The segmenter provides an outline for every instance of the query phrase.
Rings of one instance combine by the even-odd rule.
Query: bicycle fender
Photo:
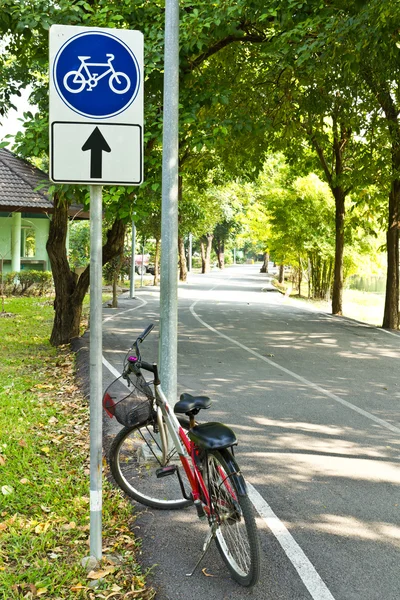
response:
[[[240,472],[239,466],[229,450],[224,449],[219,451],[221,455],[224,459],[232,474],[231,478],[232,478],[235,484],[237,491],[240,496],[248,496],[247,487],[244,478]]]

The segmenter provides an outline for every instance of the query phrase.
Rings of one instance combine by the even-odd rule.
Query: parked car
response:
[[[135,255],[135,271],[140,275],[144,274],[149,271],[149,266],[150,254],[139,254]]]

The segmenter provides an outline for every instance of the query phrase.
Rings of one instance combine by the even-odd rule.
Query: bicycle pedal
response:
[[[176,474],[178,469],[176,465],[169,465],[167,466],[166,466],[156,470],[156,476],[157,478],[161,478]]]

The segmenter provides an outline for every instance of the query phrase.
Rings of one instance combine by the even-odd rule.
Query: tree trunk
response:
[[[200,244],[201,257],[202,271],[200,272],[205,273],[205,259],[206,253],[205,248],[205,244],[203,240],[202,241],[201,239]]]
[[[113,273],[112,282],[112,302],[111,307],[114,308],[118,308],[118,302],[117,287],[119,276],[119,270],[120,269],[116,268]]]
[[[399,237],[400,215],[400,179],[393,180],[391,191],[389,197],[389,219],[387,235],[387,273],[385,303],[383,323],[382,326],[389,329],[398,329],[400,324],[399,313]]]
[[[334,278],[332,294],[332,315],[342,315],[343,305],[343,265],[344,243],[345,200],[345,192],[340,186],[332,189],[335,198],[336,210],[335,226],[336,228],[335,251],[335,257]]]
[[[55,289],[54,309],[55,313],[53,327],[50,339],[51,345],[56,346],[68,343],[74,337],[78,337],[82,310],[82,304],[75,300],[78,277],[70,269],[67,257],[66,243],[68,227],[68,204],[55,193],[54,198],[54,213],[50,223],[48,240],[46,246],[51,265]]]
[[[204,239],[201,240],[201,247],[202,269],[202,274],[210,272],[211,268],[210,262],[211,256],[211,252],[213,236],[212,234],[207,234]]]
[[[155,258],[154,279],[154,286],[158,286],[159,282],[159,277],[160,257],[160,239],[158,238],[156,239],[155,252]]]
[[[55,312],[52,332],[50,339],[51,345],[57,346],[69,343],[72,338],[80,336],[80,326],[83,300],[89,286],[90,272],[89,265],[78,279],[77,275],[71,271],[68,263],[66,243],[68,227],[68,204],[56,193],[53,198],[54,206],[54,211],[49,230],[49,235],[46,247],[51,265],[55,289],[54,308]],[[107,233],[107,241],[103,248],[103,265],[115,256],[121,254],[124,246],[125,225],[118,219]]]
[[[263,264],[260,269],[260,273],[268,273],[269,254],[268,252],[264,252],[263,257]]]
[[[298,280],[298,293],[299,297],[301,296],[301,292],[302,276],[303,275],[302,270],[301,259],[299,259],[299,263]]]
[[[283,283],[284,279],[284,266],[283,264],[279,266],[279,274],[278,279],[279,283]]]
[[[217,255],[218,267],[220,269],[224,269],[225,264],[224,263],[224,241],[220,239],[219,238],[216,242],[215,247]]]
[[[183,282],[187,282],[187,263],[185,253],[184,241],[182,237],[178,235],[178,245],[179,267],[179,280]]]
[[[400,216],[400,181],[398,175],[400,167],[400,147],[399,143],[400,137],[399,108],[392,94],[392,83],[375,77],[375,70],[365,61],[362,65],[362,75],[376,97],[385,115],[391,142],[391,162],[392,182],[389,197],[387,243],[387,260],[388,264],[387,273],[384,315],[382,328],[398,329],[400,325],[399,302],[399,238]]]

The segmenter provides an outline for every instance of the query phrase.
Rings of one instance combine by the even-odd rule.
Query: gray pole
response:
[[[90,554],[98,560],[102,559],[102,186],[90,186]]]
[[[189,235],[189,239],[188,258],[188,271],[191,272],[192,270],[192,251],[193,237],[191,232]]]
[[[131,259],[130,284],[130,296],[132,299],[135,298],[135,260],[136,256],[135,252],[136,236],[136,228],[135,223],[132,219],[132,240]]]
[[[165,26],[164,73],[163,124],[162,194],[161,245],[160,306],[160,334],[159,357],[160,371],[163,388],[171,405],[176,404],[177,396],[177,305],[178,252],[177,248],[178,238],[178,112],[179,90],[179,0],[166,0]]]
[[[233,264],[236,265],[236,248],[234,248],[233,252],[234,256],[233,260]]]

